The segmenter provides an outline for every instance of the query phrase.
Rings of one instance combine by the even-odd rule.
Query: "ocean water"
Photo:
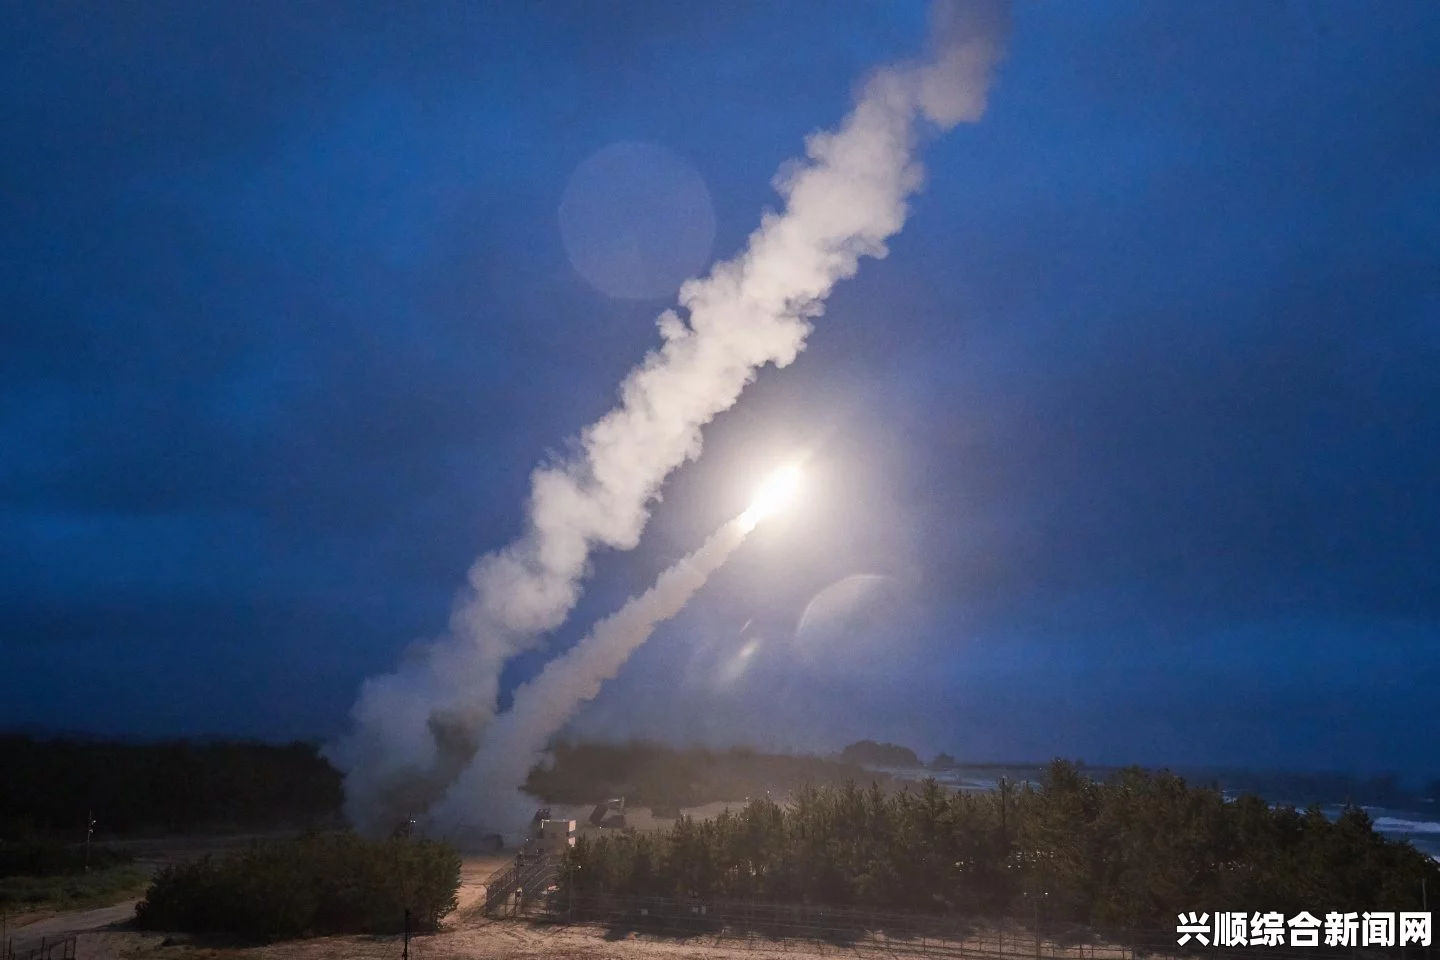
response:
[[[1440,812],[1432,802],[1426,810],[1377,807],[1363,807],[1373,820],[1375,829],[1387,838],[1408,841],[1418,849],[1435,859],[1440,861]],[[1322,807],[1327,816],[1333,818],[1338,816],[1342,808],[1338,803]]]
[[[1440,798],[1429,802],[1419,801],[1413,806],[1399,807],[1362,806],[1373,820],[1374,829],[1389,839],[1407,841],[1422,852],[1440,862]],[[1008,777],[1013,783],[1038,782],[1039,768],[967,768],[963,770],[942,771],[890,769],[884,771],[898,778],[917,781],[932,776],[940,783],[965,791],[988,792],[997,790],[1001,775]],[[1343,802],[1321,803],[1321,810],[1332,820],[1339,816],[1344,807]],[[1266,796],[1266,800],[1275,805],[1288,803],[1284,798]],[[1226,790],[1226,797],[1233,800],[1234,794]]]

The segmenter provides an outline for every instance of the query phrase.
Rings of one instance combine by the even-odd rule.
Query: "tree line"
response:
[[[551,764],[534,768],[526,784],[526,791],[548,803],[593,803],[605,798],[624,796],[630,805],[651,807],[658,815],[678,814],[679,809],[717,801],[742,801],[770,792],[787,793],[805,784],[839,784],[864,777],[889,782],[889,777],[867,773],[858,763],[810,756],[768,754],[740,746],[720,751],[699,747],[683,749],[651,742],[633,741],[621,744],[561,742],[553,747]]]
[[[845,762],[866,766],[916,769],[924,766],[917,754],[909,748],[888,742],[879,742],[867,739],[848,744],[839,754],[839,759]]]
[[[257,828],[283,825],[302,826],[338,816],[341,800],[341,779],[337,771],[307,742],[278,745],[250,742],[195,742],[127,743],[66,739],[48,740],[18,735],[0,735],[0,841],[44,837],[74,841],[84,838],[87,815],[95,816],[97,837],[151,830]]]
[[[753,798],[743,809],[708,821],[680,818],[668,832],[581,838],[562,865],[562,892],[821,903],[874,909],[949,912],[1073,921],[1111,928],[1173,927],[1177,912],[1227,910],[1420,910],[1423,882],[1440,891],[1440,866],[1409,845],[1379,836],[1365,811],[1351,806],[1332,822],[1317,808],[1272,807],[1254,794],[1228,802],[1217,789],[1193,786],[1171,773],[1128,768],[1102,782],[1083,775],[1071,762],[1055,761],[1035,784],[985,793],[952,792],[930,779],[912,790],[888,791],[878,786],[802,787],[784,804]]]

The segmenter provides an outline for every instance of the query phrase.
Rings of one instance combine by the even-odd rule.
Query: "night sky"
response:
[[[827,750],[867,735],[968,758],[1434,771],[1440,716],[1440,6],[1432,3],[1135,3],[1021,4],[985,119],[926,145],[927,184],[889,255],[837,289],[798,363],[764,371],[736,408],[708,427],[703,458],[674,474],[637,551],[600,553],[585,601],[547,647],[508,669],[511,687],[743,507],[756,478],[798,449],[811,453],[804,505],[755,535],[683,615],[659,633],[575,725],[581,733]],[[923,3],[6,3],[0,31],[0,723],[141,735],[335,736],[362,678],[392,668],[411,642],[440,634],[470,562],[521,533],[529,472],[610,407],[623,374],[659,342],[654,323],[684,277],[736,252],[776,198],[770,180],[811,131],[836,124],[866,71],[922,49]]]

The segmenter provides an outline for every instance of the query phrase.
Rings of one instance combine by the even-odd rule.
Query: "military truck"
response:
[[[607,800],[596,806],[589,817],[591,826],[603,829],[612,829],[625,830],[628,826],[625,813],[625,799],[621,797]]]

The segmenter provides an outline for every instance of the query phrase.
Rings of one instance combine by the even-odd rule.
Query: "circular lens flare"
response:
[[[800,484],[800,470],[794,466],[788,466],[780,469],[769,476],[758,488],[750,505],[741,517],[752,527],[761,520],[782,510],[794,500]]]

